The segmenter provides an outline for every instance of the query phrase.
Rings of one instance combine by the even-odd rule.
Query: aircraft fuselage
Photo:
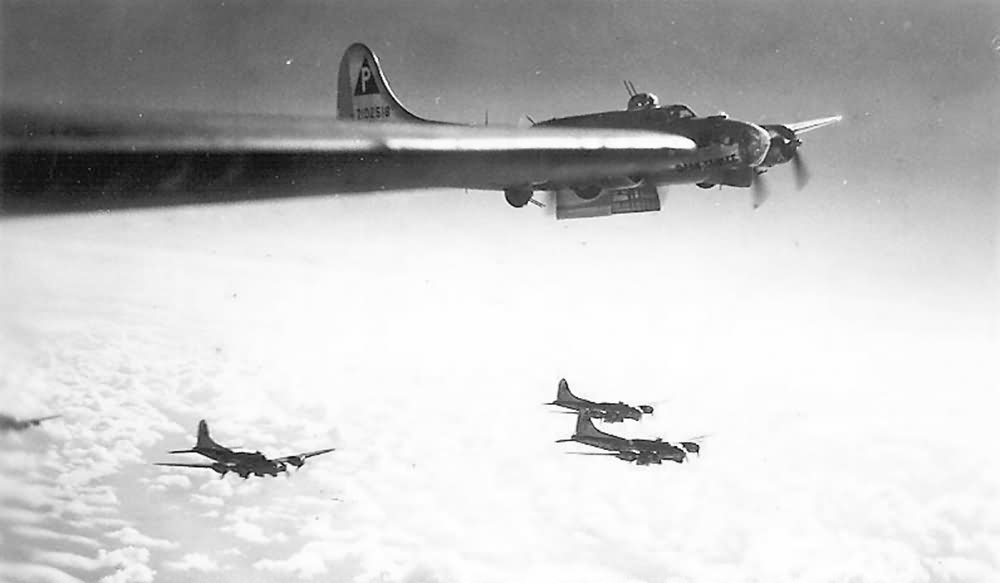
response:
[[[749,187],[753,178],[753,168],[763,162],[770,144],[770,134],[763,128],[755,124],[731,119],[725,116],[696,117],[683,105],[635,110],[612,111],[553,119],[538,123],[537,127],[592,128],[660,131],[690,138],[698,145],[697,149],[690,151],[679,151],[672,154],[669,169],[643,177],[654,184],[709,183]]]
[[[561,401],[557,400],[553,404],[579,412],[593,418],[601,419],[611,422],[619,422],[626,419],[640,420],[643,412],[636,408],[623,403],[598,403],[587,401]]]

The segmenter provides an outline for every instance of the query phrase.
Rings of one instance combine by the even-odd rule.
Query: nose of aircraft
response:
[[[741,156],[744,163],[752,167],[760,165],[764,160],[770,146],[770,134],[763,128],[755,124],[745,123],[745,127],[741,144]]]

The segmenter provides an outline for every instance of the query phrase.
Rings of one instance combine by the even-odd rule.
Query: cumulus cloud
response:
[[[153,480],[148,480],[149,488],[154,491],[165,491],[171,488],[185,489],[189,489],[192,485],[189,477],[181,474],[168,474],[155,477]]]
[[[214,480],[206,482],[199,487],[199,491],[205,494],[205,495],[226,498],[231,497],[234,492],[232,482],[228,480]]]
[[[29,583],[84,583],[84,581],[61,570],[50,566],[31,563],[16,563],[0,561],[0,572],[7,581]]]
[[[253,568],[259,570],[272,573],[289,574],[301,579],[313,578],[328,573],[326,553],[318,552],[312,547],[313,543],[306,545],[299,551],[284,559],[262,559],[253,563]]]
[[[221,531],[229,533],[245,541],[260,544],[267,544],[287,540],[287,536],[279,532],[270,532],[266,527],[244,520],[237,520],[220,528]]]
[[[124,544],[137,547],[158,548],[168,549],[178,546],[178,543],[145,535],[132,527],[126,527],[109,533],[105,536],[115,539]]]
[[[17,525],[10,528],[10,532],[28,538],[34,539],[64,542],[96,548],[100,546],[100,542],[85,536],[68,533],[60,532],[41,527],[28,525]]]
[[[35,511],[23,508],[4,505],[0,507],[0,523],[7,524],[13,524],[17,523],[28,524],[36,524],[44,522],[45,516]]]
[[[179,561],[168,561],[164,563],[164,566],[171,569],[182,571],[212,572],[220,570],[220,567],[216,561],[207,555],[202,553],[187,553]]]
[[[191,497],[192,501],[202,505],[209,506],[222,506],[226,503],[222,498],[210,496],[206,496],[198,494],[193,494]]]
[[[99,562],[115,569],[113,573],[101,577],[100,583],[151,583],[154,578],[156,571],[148,566],[150,555],[148,549],[129,546],[108,551],[102,549],[99,553]]]
[[[87,571],[93,571],[107,565],[104,561],[95,557],[89,557],[69,552],[51,551],[37,551],[32,555],[36,561],[59,567]]]

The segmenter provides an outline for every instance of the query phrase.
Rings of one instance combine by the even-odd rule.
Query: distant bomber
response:
[[[641,465],[660,464],[664,461],[684,462],[689,453],[700,453],[700,446],[694,441],[682,441],[675,445],[659,438],[653,439],[629,439],[606,433],[596,429],[588,416],[580,414],[577,421],[576,431],[571,438],[558,440],[557,443],[568,442],[577,442],[607,451],[600,453],[572,452],[576,455],[603,455],[614,456],[619,459]]]
[[[207,468],[220,474],[220,480],[230,471],[245,479],[252,475],[261,477],[269,475],[275,477],[279,473],[287,471],[287,466],[301,467],[308,458],[333,451],[335,448],[324,449],[272,459],[266,457],[260,451],[252,452],[235,451],[219,444],[210,437],[208,426],[205,420],[200,420],[198,428],[197,442],[194,448],[186,450],[175,450],[168,452],[172,454],[185,453],[197,453],[215,461],[211,464],[159,462],[154,465],[161,466]]]
[[[39,426],[44,421],[60,417],[60,415],[55,415],[43,417],[21,420],[9,415],[0,413],[0,431],[6,432],[9,431],[22,431],[32,427]]]
[[[652,415],[655,409],[649,405],[631,406],[620,401],[616,403],[598,403],[577,397],[571,392],[566,379],[560,379],[558,387],[556,400],[547,404],[554,405],[573,410],[584,416],[594,419],[599,419],[609,423],[621,422],[625,419],[640,420],[643,414]]]

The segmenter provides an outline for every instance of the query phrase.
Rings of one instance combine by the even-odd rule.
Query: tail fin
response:
[[[415,116],[402,105],[393,93],[374,53],[364,44],[356,43],[348,47],[341,61],[338,75],[337,118],[343,120],[353,120],[380,123],[438,123]]]
[[[596,428],[588,415],[584,414],[579,414],[574,438],[581,437],[595,437],[621,439],[617,436],[612,435],[601,431]]]
[[[585,401],[575,396],[570,390],[568,383],[565,379],[561,379],[559,382],[556,401],[561,402],[583,402]]]
[[[209,430],[206,422],[204,419],[199,422],[198,429],[196,448],[221,449],[223,448],[210,437]]]

